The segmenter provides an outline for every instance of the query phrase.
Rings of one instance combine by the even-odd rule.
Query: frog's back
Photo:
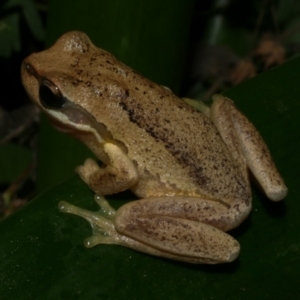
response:
[[[140,143],[139,155],[133,144],[130,148],[135,149],[133,159],[137,159],[142,175],[142,180],[135,190],[139,195],[139,190],[147,191],[147,185],[150,195],[154,190],[156,194],[164,193],[167,189],[168,194],[175,194],[204,195],[209,198],[230,199],[237,197],[248,198],[250,193],[246,180],[242,175],[232,159],[228,150],[220,135],[210,119],[177,97],[169,90],[146,80],[143,84],[128,91],[128,97],[124,97],[120,102],[120,106],[126,112],[131,123],[133,123],[146,134],[141,136],[143,140],[147,136],[147,143]],[[143,101],[136,100],[141,98]]]

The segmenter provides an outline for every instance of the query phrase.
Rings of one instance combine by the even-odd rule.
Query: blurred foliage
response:
[[[295,0],[266,0],[244,1],[216,0],[209,2],[197,1],[191,30],[189,58],[187,64],[182,91],[186,96],[207,101],[213,93],[221,92],[270,68],[280,64],[300,52],[300,21],[300,2]]]
[[[42,44],[45,38],[44,21],[43,19],[46,11],[46,7],[42,1],[24,0],[2,0],[0,3],[0,65],[1,69],[0,78],[1,83],[0,110],[0,163],[1,169],[0,184],[2,196],[0,200],[0,217],[10,214],[30,199],[34,193],[36,164],[36,149],[37,145],[36,141],[38,116],[38,110],[30,104],[29,104],[20,80],[19,72],[22,59],[33,51],[38,51],[42,49]]]
[[[8,57],[14,52],[19,52],[21,49],[22,38],[21,35],[21,20],[24,20],[30,31],[36,40],[44,40],[45,34],[41,18],[38,12],[36,4],[33,0],[2,0],[0,4],[0,56],[4,57]]]

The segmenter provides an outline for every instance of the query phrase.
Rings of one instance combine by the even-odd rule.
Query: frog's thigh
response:
[[[230,223],[235,216],[226,215],[228,210],[217,202],[212,204],[207,201],[196,198],[188,197],[162,197],[160,198],[149,198],[128,203],[123,206],[117,211],[115,219],[115,224],[117,232],[133,239],[163,253],[165,257],[172,257],[176,256],[178,260],[186,260],[190,258],[196,259],[200,262],[213,263],[229,262],[234,260],[238,256],[240,247],[237,241],[221,230],[209,224],[223,224],[225,219]],[[221,213],[221,215],[214,216],[213,213]]]
[[[234,159],[238,161],[240,166],[244,164],[243,159],[267,195],[271,200],[278,201],[283,199],[287,193],[287,188],[282,178],[277,170],[267,146],[258,132],[251,122],[236,108],[231,100],[220,95],[213,95],[214,102],[211,108],[211,118],[221,135],[224,141],[233,155]],[[245,172],[245,168],[241,171]]]
[[[104,167],[100,167],[94,160],[90,159],[86,160],[83,165],[77,167],[76,171],[83,181],[88,184],[91,189],[97,194],[106,195],[115,193],[123,191],[129,188],[137,182],[139,178],[137,170],[130,158],[120,148],[115,145],[111,143],[106,143],[103,147],[105,152],[108,156],[109,160],[109,164]]]

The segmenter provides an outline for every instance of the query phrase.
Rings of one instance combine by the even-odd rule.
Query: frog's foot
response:
[[[93,230],[93,235],[85,240],[84,243],[86,247],[90,248],[98,244],[118,244],[118,240],[120,239],[120,235],[116,232],[113,220],[116,212],[102,196],[95,195],[95,200],[99,206],[101,210],[95,212],[86,210],[73,205],[64,201],[59,201],[59,211],[72,214],[85,218],[90,224]]]

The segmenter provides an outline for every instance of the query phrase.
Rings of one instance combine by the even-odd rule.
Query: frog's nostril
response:
[[[28,63],[24,62],[25,68],[30,75],[36,76],[36,72],[34,68]]]

